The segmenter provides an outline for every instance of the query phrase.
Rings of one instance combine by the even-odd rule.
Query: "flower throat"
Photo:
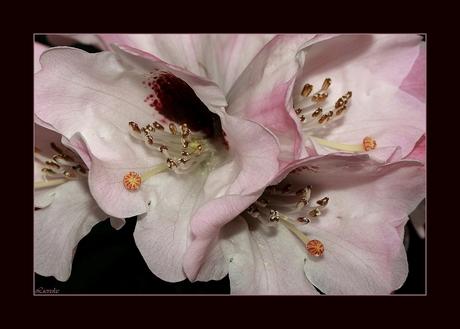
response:
[[[348,103],[352,96],[352,92],[348,91],[345,95],[341,96],[333,105],[328,106],[324,106],[329,95],[328,90],[332,82],[331,78],[326,78],[323,83],[319,91],[313,93],[313,85],[308,83],[304,85],[299,96],[295,97],[293,106],[296,114],[300,120],[305,137],[310,137],[314,139],[322,145],[331,148],[344,151],[358,152],[374,150],[377,146],[376,141],[372,138],[368,136],[364,137],[361,144],[342,144],[312,136],[313,132],[319,129],[325,128],[327,124],[343,117],[346,111]]]
[[[123,176],[123,185],[130,191],[135,191],[140,188],[142,182],[167,169],[173,170],[177,174],[189,173],[201,164],[206,162],[217,152],[219,144],[228,149],[228,145],[225,139],[219,116],[209,111],[205,104],[199,99],[193,90],[186,82],[169,72],[160,72],[156,74],[151,73],[143,83],[146,88],[150,89],[154,92],[145,97],[144,101],[155,109],[154,118],[157,112],[165,117],[165,126],[157,121],[142,127],[135,122],[129,122],[130,132],[132,136],[139,140],[143,140],[148,148],[158,151],[164,156],[166,162],[140,175],[132,170]]]

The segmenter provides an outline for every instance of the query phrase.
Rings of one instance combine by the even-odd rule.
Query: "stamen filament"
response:
[[[285,220],[281,220],[280,222],[284,224],[288,229],[296,235],[307,245],[310,241],[298,228],[291,223]]]
[[[56,179],[48,181],[36,182],[34,184],[34,188],[36,189],[48,187],[60,185],[69,181],[69,179],[63,178],[59,178],[61,179]]]
[[[141,181],[143,182],[148,179],[166,169],[169,168],[167,164],[166,163],[159,166],[158,166],[150,171],[145,173],[141,175]]]
[[[324,146],[334,148],[339,150],[357,152],[361,152],[365,151],[363,144],[344,144],[330,141],[322,139],[317,137],[311,136],[306,136],[314,139],[319,143]]]

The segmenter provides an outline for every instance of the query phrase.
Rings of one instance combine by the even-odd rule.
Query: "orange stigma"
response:
[[[123,183],[126,189],[130,191],[136,191],[141,185],[142,180],[139,174],[136,173],[131,171],[124,175],[123,179]]]

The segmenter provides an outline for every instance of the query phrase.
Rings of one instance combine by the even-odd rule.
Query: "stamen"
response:
[[[311,137],[324,146],[333,148],[339,150],[354,152],[362,152],[372,150],[376,148],[376,141],[369,137],[364,138],[363,143],[348,145],[325,140],[317,137],[312,136],[313,131],[321,128],[325,128],[327,124],[342,117],[349,101],[352,96],[352,92],[348,91],[345,95],[341,96],[335,103],[329,106],[324,105],[324,108],[320,107],[313,109],[312,107],[320,103],[324,103],[328,95],[328,90],[332,82],[331,78],[326,78],[323,83],[321,89],[310,97],[309,97],[314,87],[310,84],[305,84],[300,94],[303,97],[294,97],[294,103],[295,112],[301,122],[305,137]]]
[[[187,124],[180,124],[178,128],[173,122],[168,125],[169,131],[165,130],[164,126],[155,121],[152,126],[148,125],[141,128],[136,122],[129,122],[131,136],[144,141],[146,146],[161,153],[165,158],[165,163],[141,175],[140,174],[141,182],[136,180],[132,183],[128,183],[127,189],[134,191],[138,189],[143,181],[168,168],[179,174],[189,172],[195,168],[201,163],[207,161],[216,151],[213,145],[206,139],[204,134],[200,132],[198,133],[193,132],[189,129]]]
[[[35,159],[43,164],[41,171],[43,174],[44,181],[34,183],[34,188],[36,189],[61,185],[69,181],[87,176],[88,170],[82,163],[78,163],[82,160],[77,156],[73,157],[63,153],[61,149],[54,143],[50,143],[51,150],[60,154],[49,155],[45,155],[42,150],[35,148]],[[54,179],[48,181],[47,177],[53,177]],[[70,152],[74,152],[71,149],[67,148]]]

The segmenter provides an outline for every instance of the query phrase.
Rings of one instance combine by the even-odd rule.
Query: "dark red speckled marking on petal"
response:
[[[192,131],[201,131],[211,138],[215,137],[223,139],[221,122],[218,115],[209,111],[205,104],[199,99],[193,90],[186,82],[169,72],[162,71],[158,74],[150,76],[144,84],[153,91],[143,100],[151,106],[155,108],[158,112],[168,119],[178,124],[186,123]]]

